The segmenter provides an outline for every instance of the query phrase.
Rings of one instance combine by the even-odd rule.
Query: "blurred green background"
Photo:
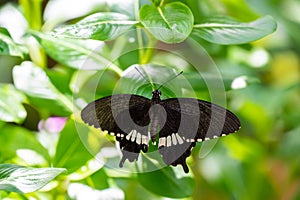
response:
[[[204,17],[223,14],[244,21],[251,21],[262,15],[271,15],[278,23],[277,31],[269,36],[249,44],[226,46],[199,41],[213,59],[224,78],[228,78],[239,82],[239,88],[232,88],[227,91],[228,103],[227,107],[241,119],[242,129],[236,134],[220,139],[211,152],[205,158],[199,158],[200,144],[198,144],[188,162],[192,172],[189,176],[193,181],[192,195],[182,198],[186,199],[300,199],[300,41],[300,0],[199,0],[182,0],[193,12],[196,23]],[[0,92],[1,101],[7,93],[9,96],[20,95],[11,101],[11,106],[8,110],[19,109],[21,117],[27,111],[27,118],[20,123],[0,121],[0,162],[40,167],[48,167],[55,163],[60,167],[66,167],[70,174],[74,172],[83,173],[87,162],[92,157],[82,145],[69,156],[74,158],[64,158],[69,165],[60,163],[59,156],[52,158],[55,151],[59,151],[62,157],[69,153],[63,149],[59,150],[57,146],[64,146],[63,141],[74,142],[77,137],[75,124],[71,122],[74,117],[70,112],[65,110],[67,98],[73,96],[74,90],[71,86],[78,72],[49,58],[35,41],[27,40],[25,45],[30,46],[30,59],[42,69],[62,96],[58,96],[62,103],[48,97],[38,98],[27,96],[13,88],[3,86]],[[37,30],[50,30],[55,26],[63,22],[70,22],[92,13],[111,9],[119,3],[115,1],[100,1],[87,0],[83,2],[62,0],[44,1],[40,4],[32,3],[40,1],[0,1],[0,26],[8,29],[15,42],[24,44],[22,37],[28,27]],[[119,198],[134,199],[170,199],[172,195],[165,197],[152,186],[165,184],[157,179],[132,173],[120,174],[101,166],[98,170],[94,171],[80,179],[63,177],[44,190],[33,194],[20,195],[1,192],[1,196],[10,199],[72,199],[70,182],[82,183],[102,192],[101,195],[110,199],[112,193],[119,194]],[[13,80],[13,68],[25,60],[18,57],[0,55],[0,85],[12,85],[18,80]],[[102,79],[104,84],[97,90],[96,97],[106,96],[111,93],[119,77],[115,72],[107,71]],[[137,61],[134,52],[120,59],[121,66],[125,69]],[[24,155],[24,149],[30,149],[37,153],[41,158],[32,163]],[[117,50],[120,44],[107,41],[106,47],[110,53]],[[130,6],[133,1],[125,1],[117,8],[126,14],[126,6]],[[86,130],[100,140],[105,137],[94,130]],[[184,184],[167,183],[185,190],[192,190]],[[63,129],[64,135],[60,136],[61,129],[60,124],[67,121],[67,126]],[[203,98],[207,98],[207,92],[199,91]],[[17,76],[24,81],[30,81],[21,75]],[[54,118],[54,125],[50,123],[54,116],[60,118]],[[59,141],[55,145],[48,141]],[[34,9],[33,5],[41,5]],[[160,175],[154,173],[153,178]],[[44,17],[30,16],[30,14]],[[56,130],[49,130],[55,126]]]

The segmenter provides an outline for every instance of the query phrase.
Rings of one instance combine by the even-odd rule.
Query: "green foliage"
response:
[[[5,55],[18,56],[22,58],[25,58],[28,52],[26,48],[20,45],[15,43],[11,37],[6,28],[0,27],[0,55]]]
[[[55,157],[53,163],[55,167],[60,167],[67,168],[69,173],[73,172],[77,170],[82,166],[85,165],[86,162],[92,158],[92,156],[87,150],[81,140],[76,130],[76,129],[75,125],[73,121],[68,121],[65,126],[63,130],[61,131],[59,141],[56,148],[56,152]],[[88,132],[87,127],[85,131],[86,132]]]
[[[24,193],[28,193],[33,192],[43,187],[44,186],[53,179],[60,174],[66,171],[65,169],[55,168],[32,168],[24,167],[16,165],[8,164],[1,164],[0,167],[0,190],[4,190],[12,192]]]
[[[188,7],[181,3],[177,2],[170,3],[157,7],[153,5],[144,5],[140,10],[140,16],[141,22],[146,29],[157,39],[166,43],[178,43],[184,41],[188,37],[192,30],[193,22],[193,17],[192,13]]]
[[[24,102],[26,97],[21,93],[16,90],[12,85],[8,84],[0,84],[0,96],[2,97],[0,100],[0,118],[2,121],[19,123],[23,122],[26,116],[26,111],[22,104],[22,102]]]
[[[275,31],[277,26],[276,22],[270,16],[266,16],[249,23],[241,23],[229,18],[223,17],[209,18],[208,20],[204,21],[200,24],[197,24],[194,26],[193,35],[200,37],[210,42],[214,43],[227,45],[232,44],[239,44],[246,43],[257,40]]]
[[[125,33],[137,23],[136,21],[131,21],[128,16],[120,13],[105,12],[107,13],[98,13],[91,15],[87,17],[75,24],[62,27],[55,29],[54,32],[55,36],[60,36],[61,32],[63,37],[80,38],[87,38],[105,41],[106,40],[112,40]]]
[[[297,199],[300,193],[299,184],[300,164],[299,160],[300,142],[299,131],[300,105],[299,86],[300,40],[298,34],[300,30],[296,1],[240,1],[220,0],[216,1],[160,0],[121,0],[92,2],[88,0],[80,4],[78,10],[67,8],[71,2],[75,8],[78,3],[65,0],[49,1],[37,1],[21,0],[18,4],[9,3],[0,7],[0,154],[0,195],[0,199],[68,199],[97,194],[102,198],[119,198],[132,199],[161,199],[166,198],[199,199]],[[150,98],[152,89],[156,88],[183,70],[184,74],[162,86],[162,98],[177,97],[195,97],[215,102],[227,107],[239,116],[243,128],[236,134],[216,140],[197,144],[188,160],[190,173],[185,175],[180,167],[164,166],[154,144],[149,146],[150,155],[146,154],[141,155],[138,163],[126,163],[123,169],[118,168],[119,154],[114,147],[114,140],[101,131],[83,124],[79,116],[81,109],[89,102],[101,97],[118,93],[134,93]],[[72,192],[72,184],[76,184],[80,189]],[[135,68],[139,68],[146,77],[141,76]],[[275,21],[280,21],[279,32]],[[90,194],[83,193],[88,187]]]

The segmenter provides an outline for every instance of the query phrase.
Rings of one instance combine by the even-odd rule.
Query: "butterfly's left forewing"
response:
[[[159,134],[159,152],[161,153],[162,157],[166,164],[175,166],[178,164],[182,165],[186,173],[188,172],[188,168],[186,164],[186,159],[191,153],[191,149],[195,146],[196,142],[199,142],[215,138],[235,132],[240,128],[240,123],[237,117],[227,109],[205,101],[188,98],[172,98],[161,101],[161,104],[164,108],[167,114],[167,119]]]
[[[120,166],[123,166],[124,161],[127,159],[131,162],[137,160],[140,150],[146,152],[148,143],[148,133],[147,128],[150,121],[148,114],[149,109],[151,105],[151,100],[141,96],[136,95],[124,94],[119,94],[106,97],[99,99],[89,104],[82,110],[81,115],[83,121],[90,125],[100,129],[104,131],[108,131],[108,133],[115,136],[116,140],[120,142],[120,147],[124,156],[120,162]]]

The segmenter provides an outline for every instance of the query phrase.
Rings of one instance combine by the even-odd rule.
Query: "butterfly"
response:
[[[139,95],[131,94],[117,94],[110,96],[104,97],[90,103],[82,110],[81,115],[82,120],[89,125],[93,126],[107,132],[111,135],[115,136],[116,141],[118,141],[122,152],[122,157],[119,166],[123,167],[125,160],[132,162],[138,159],[139,154],[142,150],[145,154],[148,150],[148,143],[150,139],[154,144],[158,139],[158,151],[161,155],[164,162],[168,165],[176,166],[181,164],[185,173],[189,172],[186,160],[191,154],[191,150],[196,144],[196,142],[200,142],[228,135],[239,130],[241,125],[238,117],[228,110],[222,107],[207,101],[191,98],[172,98],[161,100],[161,94],[160,90],[153,90],[151,99]]]

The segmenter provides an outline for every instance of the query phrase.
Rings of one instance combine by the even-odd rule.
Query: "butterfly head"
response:
[[[160,90],[154,90],[152,93],[152,102],[155,103],[159,103],[160,101],[160,97],[161,93]]]

